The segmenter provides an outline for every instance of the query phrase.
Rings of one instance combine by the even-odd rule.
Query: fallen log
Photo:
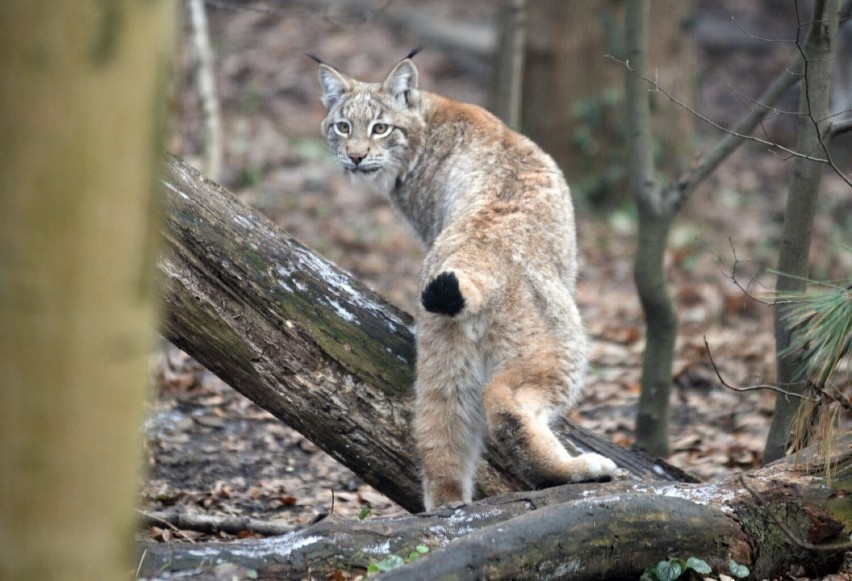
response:
[[[571,579],[638,578],[645,568],[669,557],[705,559],[717,572],[727,572],[729,559],[749,567],[754,578],[772,578],[795,564],[806,564],[810,576],[837,570],[849,545],[852,517],[848,496],[852,491],[852,436],[836,441],[832,460],[834,476],[830,484],[818,470],[822,457],[813,465],[788,458],[744,476],[732,476],[708,484],[624,481],[601,484],[571,485],[488,498],[465,507],[409,516],[360,520],[330,519],[280,537],[200,545],[146,543],[139,572],[145,577],[163,570],[204,572],[228,562],[256,572],[259,578],[336,578],[363,573],[370,564],[382,562],[394,554],[405,560],[420,545],[429,551],[414,562],[386,574],[389,579],[445,579],[468,578],[511,579],[556,578]]]
[[[417,462],[410,435],[414,350],[412,317],[392,306],[342,270],[280,231],[268,220],[175,158],[166,161],[162,187],[165,208],[164,237],[167,249],[159,263],[165,312],[163,331],[165,336],[242,394],[290,425],[397,503],[411,511],[422,509]],[[682,471],[637,452],[626,450],[563,420],[557,426],[568,449],[597,452],[612,459],[635,479],[681,481],[690,479]],[[477,486],[480,497],[524,489],[496,450],[488,449],[478,471]]]

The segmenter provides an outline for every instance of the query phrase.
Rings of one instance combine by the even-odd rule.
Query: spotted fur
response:
[[[427,249],[420,276],[421,304],[417,314],[417,395],[414,431],[422,465],[425,508],[468,502],[473,498],[475,473],[485,433],[514,460],[516,474],[532,486],[606,478],[617,472],[613,461],[592,453],[571,457],[550,429],[549,422],[577,401],[587,357],[587,341],[573,296],[577,271],[574,215],[568,186],[553,160],[526,137],[512,131],[483,108],[447,99],[419,89],[417,68],[407,57],[380,83],[366,83],[349,78],[325,63],[318,66],[323,101],[328,113],[321,128],[343,169],[357,182],[381,192],[410,223]]]

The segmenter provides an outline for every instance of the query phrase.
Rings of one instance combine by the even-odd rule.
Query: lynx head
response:
[[[327,64],[319,62],[319,79],[323,92],[321,99],[328,112],[320,127],[342,166],[354,179],[385,193],[389,193],[398,179],[404,178],[416,159],[422,136],[424,123],[421,111],[417,69],[411,59],[412,54],[395,66],[383,83],[366,83],[348,77]]]

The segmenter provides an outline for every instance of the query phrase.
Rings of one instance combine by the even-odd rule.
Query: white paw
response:
[[[595,453],[586,453],[579,456],[579,458],[584,460],[587,466],[588,475],[592,479],[600,479],[606,477],[613,477],[618,473],[618,469],[615,463],[610,459]]]

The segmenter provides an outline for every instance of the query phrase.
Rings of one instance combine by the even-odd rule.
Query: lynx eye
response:
[[[381,137],[387,135],[390,131],[392,127],[390,125],[383,123],[374,123],[371,128],[371,134],[377,137]]]
[[[345,121],[339,121],[334,124],[334,131],[339,135],[344,136],[348,136],[351,130],[350,124]]]

